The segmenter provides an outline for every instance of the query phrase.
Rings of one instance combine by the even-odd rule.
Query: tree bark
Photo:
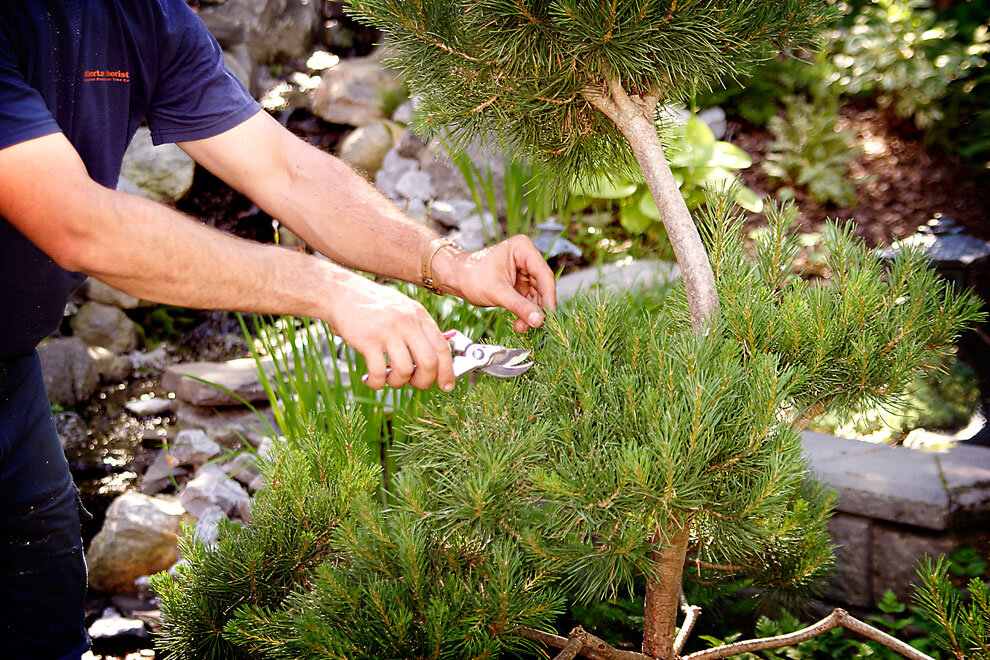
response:
[[[672,173],[657,132],[655,120],[657,96],[638,97],[628,95],[617,79],[608,81],[608,94],[590,88],[584,93],[589,102],[612,120],[631,145],[633,152],[660,212],[661,217],[677,260],[686,289],[693,327],[700,330],[718,310],[718,297],[712,269],[699,233]]]
[[[644,607],[643,653],[648,656],[665,660],[675,660],[678,654],[675,650],[677,616],[679,609],[679,597],[682,585],[682,576],[689,539],[689,523],[676,530],[664,549],[651,552],[651,559],[657,567],[657,579],[648,579]],[[655,536],[653,541],[658,544],[663,540]]]

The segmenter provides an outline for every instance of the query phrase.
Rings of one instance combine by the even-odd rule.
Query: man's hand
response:
[[[440,250],[434,258],[433,270],[441,287],[475,305],[487,307],[496,306],[502,307],[517,315],[512,327],[520,333],[543,324],[543,310],[554,311],[556,304],[556,286],[553,274],[543,257],[528,237],[517,235],[494,246],[474,252],[457,252],[448,248]]]
[[[444,392],[454,388],[451,351],[439,328],[424,307],[391,287],[379,285],[357,274],[350,273],[341,280],[340,294],[334,298],[328,322],[332,330],[351,346],[365,357],[368,369],[367,385],[376,390],[386,384],[398,388],[408,383],[419,389],[428,389],[435,381]],[[386,373],[386,354],[390,371]]]

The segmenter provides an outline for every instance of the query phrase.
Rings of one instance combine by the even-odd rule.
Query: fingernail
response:
[[[531,326],[535,326],[541,323],[542,317],[540,313],[536,312],[532,312],[529,316],[528,322]]]
[[[449,392],[453,390],[454,385],[451,383],[446,383],[440,386],[443,392]]]

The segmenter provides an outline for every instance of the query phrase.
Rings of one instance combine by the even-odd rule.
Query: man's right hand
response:
[[[393,288],[377,284],[360,275],[340,270],[337,279],[339,293],[331,298],[328,322],[332,330],[365,358],[368,370],[367,386],[377,390],[386,385],[397,388],[408,383],[419,389],[428,389],[435,381],[442,391],[452,391],[455,382],[450,348],[436,323],[423,306]]]

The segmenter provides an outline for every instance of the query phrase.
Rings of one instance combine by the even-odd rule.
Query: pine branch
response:
[[[685,613],[685,618],[675,640],[673,650],[675,656],[680,656],[702,611],[701,606],[691,605],[687,602],[682,588],[679,595],[679,599],[681,610]]]
[[[683,657],[683,660],[717,660],[749,652],[779,648],[799,643],[820,635],[836,627],[845,628],[886,646],[910,660],[935,660],[932,657],[868,624],[853,617],[843,609],[838,608],[815,624],[789,634],[741,641],[714,648],[696,652]]]
[[[582,646],[578,653],[590,660],[655,660],[644,654],[615,648],[606,642],[582,629]],[[572,639],[541,631],[530,628],[522,628],[517,631],[518,636],[545,644],[549,646],[562,649],[566,648]]]

